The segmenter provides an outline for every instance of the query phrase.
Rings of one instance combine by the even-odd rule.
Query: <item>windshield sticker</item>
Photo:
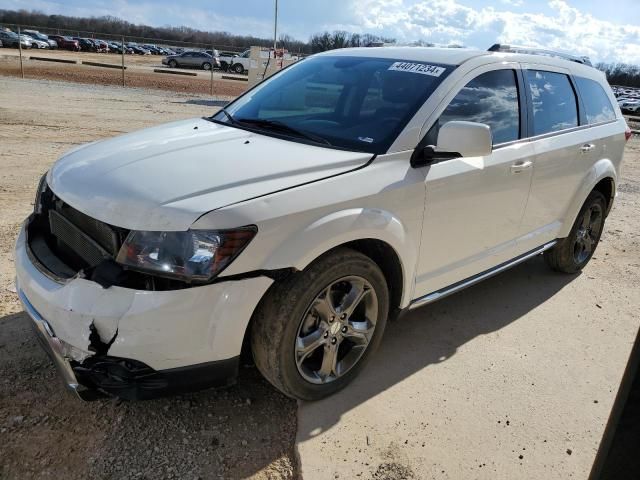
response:
[[[364,142],[369,143],[373,143],[374,139],[369,137],[358,137],[358,140]]]
[[[441,76],[441,75],[446,69],[442,67],[417,63],[401,62],[395,62],[387,69],[394,71],[399,71],[415,73],[437,77]]]

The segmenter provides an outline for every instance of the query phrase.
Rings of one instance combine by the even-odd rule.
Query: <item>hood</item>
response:
[[[191,119],[162,125],[82,146],[67,153],[53,166],[48,175],[48,184],[54,193],[71,206],[92,217],[109,224],[129,229],[160,231],[185,230],[204,213],[238,202],[353,170],[366,164],[371,159],[371,154],[345,151],[308,145],[266,136],[210,122],[203,119]]]

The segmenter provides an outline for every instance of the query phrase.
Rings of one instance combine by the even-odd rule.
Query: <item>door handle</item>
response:
[[[581,154],[582,153],[587,153],[594,149],[596,145],[592,144],[586,144],[580,147]]]
[[[519,173],[529,168],[533,165],[532,161],[526,160],[528,161],[520,161],[515,163],[511,165],[511,172],[515,174],[515,173]]]

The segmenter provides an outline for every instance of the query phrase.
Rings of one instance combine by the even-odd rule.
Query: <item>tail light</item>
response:
[[[628,125],[625,131],[625,141],[629,141],[632,136],[632,132],[630,128],[629,129]]]

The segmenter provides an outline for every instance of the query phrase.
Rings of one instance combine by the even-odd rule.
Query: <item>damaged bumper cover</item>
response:
[[[87,388],[127,398],[149,398],[179,391],[192,390],[229,383],[235,376],[245,331],[254,309],[273,280],[264,276],[176,290],[162,291],[137,290],[114,286],[107,288],[87,279],[76,277],[63,281],[47,275],[34,264],[27,251],[24,226],[16,243],[15,257],[17,290],[27,312],[31,317],[41,342],[52,358],[69,389],[79,394]]]

